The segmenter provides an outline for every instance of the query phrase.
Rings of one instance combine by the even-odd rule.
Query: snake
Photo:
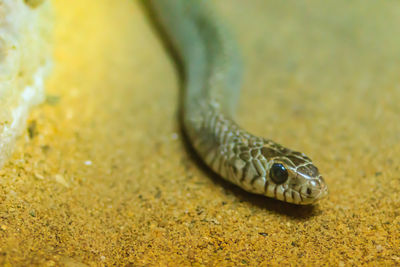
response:
[[[149,0],[150,8],[162,30],[183,69],[182,127],[191,145],[206,165],[221,177],[248,192],[264,196],[285,202],[300,205],[308,205],[313,204],[327,195],[328,189],[326,182],[310,158],[303,153],[289,149],[267,138],[255,136],[239,126],[234,119],[239,99],[243,67],[238,45],[228,28],[212,5],[210,0]]]

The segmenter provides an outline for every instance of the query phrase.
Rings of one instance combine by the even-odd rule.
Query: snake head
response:
[[[326,183],[320,174],[317,167],[314,166],[310,158],[303,154],[304,153],[297,152],[278,146],[272,148],[270,147],[263,147],[263,154],[268,161],[268,170],[265,194],[268,196],[287,202],[304,205],[312,204],[326,196],[328,192]]]

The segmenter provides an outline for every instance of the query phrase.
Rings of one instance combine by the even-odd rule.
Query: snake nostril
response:
[[[307,195],[311,195],[312,191],[311,188],[308,187],[306,191]]]

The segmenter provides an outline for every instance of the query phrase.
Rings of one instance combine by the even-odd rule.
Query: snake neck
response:
[[[184,70],[184,83],[183,122],[185,131],[194,148],[205,162],[216,172],[226,179],[230,177],[226,172],[230,161],[234,155],[234,149],[247,140],[251,135],[240,128],[233,120],[239,96],[240,90],[242,68],[240,56],[237,47],[230,34],[213,10],[207,4],[211,1],[163,0],[151,0],[151,5],[177,54]]]

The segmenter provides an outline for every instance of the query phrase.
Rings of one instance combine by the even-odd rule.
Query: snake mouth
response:
[[[325,188],[321,189],[317,196],[314,199],[312,203],[315,203],[320,200],[324,198],[328,195],[328,191],[326,186]]]

